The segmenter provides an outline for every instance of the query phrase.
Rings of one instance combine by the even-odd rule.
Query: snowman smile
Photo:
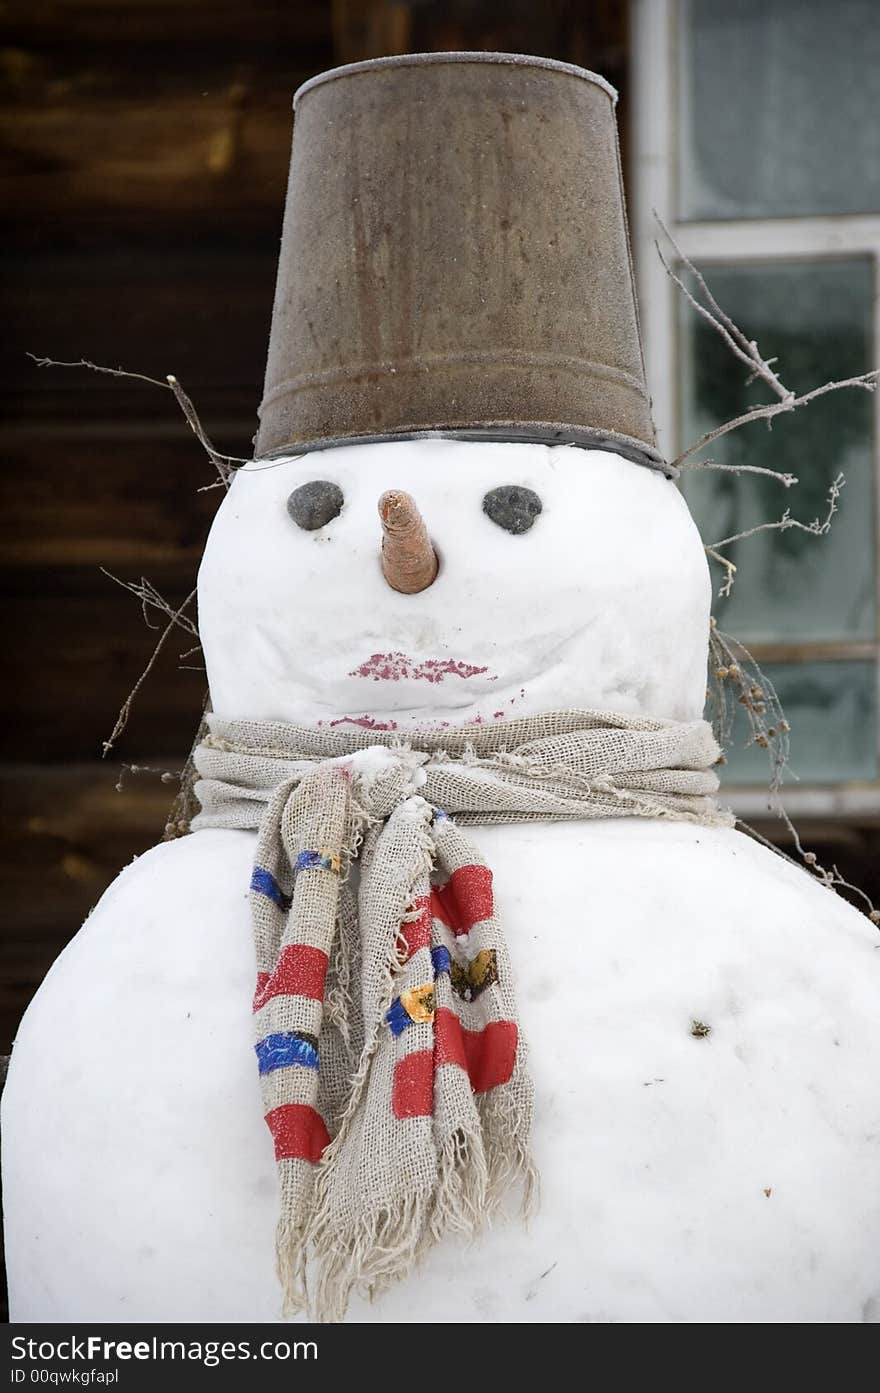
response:
[[[422,680],[438,685],[451,676],[464,680],[479,676],[486,676],[489,681],[497,681],[497,675],[489,674],[487,666],[478,666],[453,658],[431,658],[418,662],[404,653],[399,651],[382,654],[376,652],[348,674],[352,677],[361,677],[376,681]]]

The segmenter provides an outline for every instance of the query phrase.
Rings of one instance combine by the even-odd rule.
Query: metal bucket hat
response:
[[[309,80],[296,92],[293,148],[257,449],[260,456],[437,432],[462,438],[541,441],[612,449],[653,468],[666,468],[657,451],[641,350],[614,112],[616,93],[602,78],[577,67],[543,58],[478,52],[405,55],[342,66]]]

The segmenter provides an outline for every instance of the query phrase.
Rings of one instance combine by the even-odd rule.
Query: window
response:
[[[634,245],[649,383],[662,447],[671,457],[711,428],[770,398],[766,385],[745,382],[747,372],[669,280],[657,256],[655,209],[705,278],[721,306],[775,364],[787,386],[798,392],[874,368],[880,331],[877,285],[880,248],[880,30],[875,0],[634,0],[632,42],[635,117],[630,186],[634,210]],[[726,552],[739,568],[731,596],[715,600],[718,625],[747,645],[776,686],[792,727],[791,766],[804,791],[788,800],[819,811],[880,808],[878,753],[878,393],[847,388],[772,421],[751,423],[712,445],[712,459],[789,471],[801,481],[791,490],[762,475],[693,471],[681,483],[705,540],[710,543],[780,517],[786,508],[806,523],[825,516],[830,485],[840,472],[847,480],[829,533],[820,541],[797,530],[758,532]],[[766,757],[737,740],[725,782],[746,789],[766,781]],[[744,812],[751,802],[746,791],[731,798]],[[712,562],[716,596],[724,573]]]

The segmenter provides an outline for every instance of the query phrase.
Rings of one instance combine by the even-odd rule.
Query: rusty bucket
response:
[[[612,449],[651,467],[665,468],[657,452],[641,351],[614,113],[616,94],[604,80],[580,68],[547,59],[491,53],[435,53],[377,59],[331,70],[306,82],[296,93],[293,148],[257,449],[258,455],[436,433],[462,438],[541,441]]]

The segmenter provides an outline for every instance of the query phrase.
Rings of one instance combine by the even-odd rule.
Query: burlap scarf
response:
[[[258,970],[255,1000],[256,1050],[267,1123],[274,1139],[282,1196],[276,1248],[287,1313],[305,1307],[318,1319],[343,1319],[352,1289],[372,1294],[409,1270],[424,1250],[447,1233],[473,1234],[509,1187],[521,1180],[527,1208],[536,1184],[528,1146],[533,1097],[517,1016],[508,950],[494,904],[491,872],[461,827],[473,823],[644,816],[726,825],[733,820],[715,805],[717,745],[708,724],[639,719],[588,711],[561,711],[525,718],[422,732],[406,741],[390,733],[209,719],[210,733],[195,753],[201,810],[192,827],[259,829],[250,897]],[[311,1254],[315,1276],[306,1292],[306,1255]]]

